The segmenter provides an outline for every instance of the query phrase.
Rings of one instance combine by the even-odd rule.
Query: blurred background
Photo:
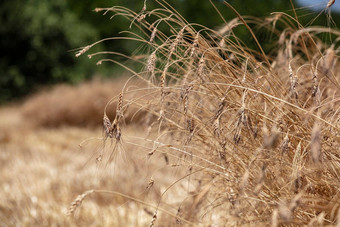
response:
[[[137,12],[142,9],[144,0],[84,0],[80,2],[75,0],[59,0],[55,1],[37,0],[22,1],[18,0],[0,1],[0,14],[1,22],[0,33],[1,37],[0,44],[1,51],[0,56],[0,104],[4,104],[10,101],[19,99],[43,87],[62,82],[73,84],[89,79],[96,75],[103,77],[117,77],[123,70],[112,64],[104,64],[96,67],[97,58],[89,59],[84,55],[76,59],[75,54],[77,49],[107,37],[119,36],[120,31],[129,30],[129,22],[120,16],[110,20],[111,15],[103,15],[94,11],[95,7],[111,7],[117,5],[122,5]],[[186,0],[168,0],[188,21],[202,24],[211,28],[215,28],[223,23],[209,1]],[[271,12],[276,12],[280,11],[292,14],[290,0],[246,0],[242,1],[230,0],[229,2],[238,10],[241,15],[250,15],[258,17],[269,17]],[[321,0],[292,0],[298,11],[299,17],[304,25],[317,16],[327,5],[327,1]],[[120,52],[128,55],[138,48],[139,43],[115,40],[97,45],[93,51],[107,50]],[[227,20],[234,18],[234,14],[224,5],[222,0],[212,0]],[[334,21],[340,21],[339,13],[339,3],[337,0],[332,8],[332,16]],[[326,13],[322,13],[316,20],[315,24],[327,25]],[[148,10],[157,6],[157,2],[149,0],[147,4]],[[253,45],[251,40],[244,34],[244,43],[249,42],[249,46]],[[265,48],[268,52],[273,46],[265,44]],[[242,29],[237,31],[242,38]],[[140,48],[141,51],[149,51],[144,48]]]

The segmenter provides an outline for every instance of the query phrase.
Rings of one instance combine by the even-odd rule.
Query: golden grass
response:
[[[143,69],[137,72],[111,57],[102,59],[99,64],[108,61],[120,65],[144,82],[144,87],[129,88],[129,83],[120,90],[109,103],[118,103],[111,110],[103,106],[100,118],[104,120],[104,136],[82,147],[91,153],[86,157],[77,153],[75,158],[69,144],[76,144],[67,133],[70,129],[66,129],[67,144],[58,155],[39,153],[39,139],[33,140],[15,130],[3,141],[2,163],[15,167],[15,174],[8,168],[3,168],[5,186],[1,193],[6,205],[1,208],[4,214],[14,214],[14,219],[3,219],[8,223],[36,223],[82,225],[132,225],[167,226],[184,225],[219,226],[262,225],[266,226],[340,225],[340,180],[340,72],[337,63],[339,49],[338,38],[329,45],[322,41],[319,34],[340,36],[339,29],[308,26],[304,27],[293,17],[285,13],[278,13],[263,20],[243,17],[234,11],[237,17],[233,22],[226,22],[227,29],[220,32],[195,24],[189,24],[165,1],[159,0],[160,10],[147,9],[147,3],[138,14],[120,6],[95,11],[122,15],[131,20],[131,26],[136,26],[141,32],[128,39],[140,42],[150,48],[150,55],[128,57]],[[269,54],[265,53],[251,28],[250,23],[255,23],[276,40],[275,49]],[[243,25],[256,42],[258,50],[250,50],[235,35],[233,29]],[[138,129],[124,124],[130,106],[143,111],[143,122]],[[47,135],[57,138],[49,129],[39,129],[43,139]],[[161,23],[169,27],[171,34],[167,35],[157,26]],[[102,54],[112,56],[121,54],[112,52],[90,53],[89,57]],[[31,213],[35,205],[33,201],[37,201],[39,214],[37,218]],[[56,205],[65,207],[68,216],[62,216]],[[45,160],[23,165],[24,159]],[[93,44],[80,51],[77,56],[90,51]],[[278,23],[285,26],[284,32],[275,28]],[[36,179],[41,183],[35,185],[26,179]],[[18,174],[25,171],[32,178],[27,178]],[[88,137],[100,134],[99,129]],[[77,136],[89,131],[82,129]],[[113,37],[102,41],[114,40],[120,37]],[[73,115],[72,120],[83,116]],[[57,194],[62,190],[64,197]],[[52,104],[49,109],[57,107]]]
[[[96,158],[99,153],[104,151],[109,154],[113,151],[113,144],[103,147],[102,128],[98,127],[85,128],[77,126],[43,127],[32,126],[20,111],[20,106],[0,108],[0,169],[1,173],[0,204],[0,218],[2,226],[123,226],[144,226],[149,224],[153,214],[149,214],[152,207],[156,207],[153,202],[159,198],[162,189],[176,179],[176,175],[164,178],[171,171],[162,168],[165,162],[163,155],[154,155],[152,159],[147,157],[153,146],[151,142],[138,139],[140,145],[136,146],[135,141],[145,134],[145,130],[138,124],[124,127],[124,149],[116,157],[116,163],[101,167],[96,162]],[[80,196],[90,188],[95,190],[91,193],[86,195],[86,200],[80,201],[84,198]],[[178,192],[174,191],[171,193],[177,196]],[[149,151],[145,151],[145,147],[150,147]],[[177,169],[180,173],[180,167],[171,167]],[[143,150],[138,146],[144,146]],[[45,95],[50,95],[46,91]]]
[[[59,85],[37,93],[31,97],[23,104],[21,112],[27,121],[36,126],[44,126],[53,127],[67,125],[80,126],[84,127],[88,126],[92,127],[100,125],[104,109],[107,104],[114,95],[118,95],[126,81],[125,77],[122,79],[108,80],[101,80],[97,78],[89,82],[73,86],[71,85]],[[125,122],[130,123],[133,121],[138,122],[144,114],[142,112],[134,113],[138,110],[131,105],[128,111],[126,111]],[[115,116],[116,102],[112,102],[108,107],[107,112],[108,116],[113,117]],[[131,81],[129,85],[132,87],[141,86],[141,82]]]
[[[198,225],[239,225],[256,224],[277,226],[283,224],[292,225],[339,224],[339,176],[340,158],[338,154],[340,147],[340,76],[338,63],[339,39],[333,39],[330,45],[323,42],[320,33],[328,37],[340,35],[338,28],[303,27],[297,19],[285,13],[276,13],[271,17],[263,20],[243,17],[226,2],[227,7],[232,9],[237,18],[223,33],[195,24],[189,24],[166,1],[160,0],[158,10],[144,8],[138,14],[120,6],[95,10],[126,17],[141,32],[129,39],[148,46],[151,54],[142,60],[137,56],[128,58],[143,66],[144,70],[136,72],[112,58],[105,58],[98,63],[107,61],[119,64],[149,84],[147,92],[154,99],[142,100],[134,99],[134,103],[159,118],[150,122],[148,130],[158,132],[158,138],[153,142],[171,149],[158,151],[174,158],[179,166],[187,169],[187,173],[179,181],[185,180],[192,183],[185,200],[173,202],[167,206],[176,207],[182,219]],[[261,32],[268,32],[277,41],[271,54],[265,53],[251,26],[251,22],[257,24]],[[244,26],[257,45],[258,50],[252,50],[242,44],[232,29],[238,26]],[[162,217],[156,208],[150,226],[161,224]],[[161,23],[169,28],[171,34],[167,35],[159,28]],[[112,143],[120,144],[125,142],[112,137]],[[275,29],[278,24],[285,26],[285,31]],[[181,187],[174,182],[168,189]],[[119,120],[115,119],[112,124],[119,125]],[[164,210],[165,203],[158,206]],[[176,221],[175,217],[166,222]],[[326,7],[331,7],[332,1]]]
[[[116,226],[124,224],[131,225],[142,225],[150,221],[143,217],[145,213],[142,206],[129,203],[123,196],[109,196],[105,194],[99,195],[89,195],[86,201],[75,211],[74,216],[66,216],[70,203],[80,194],[88,188],[105,188],[126,193],[128,189],[130,197],[143,198],[147,196],[143,194],[148,181],[137,180],[136,177],[145,177],[142,171],[139,175],[129,170],[113,174],[112,172],[100,175],[91,154],[97,150],[97,146],[87,146],[80,149],[77,145],[83,138],[95,136],[101,133],[100,129],[93,130],[65,127],[66,128],[53,130],[49,129],[39,129],[34,131],[16,132],[9,136],[9,141],[1,144],[1,183],[0,196],[1,200],[0,211],[1,224],[5,226],[54,226],[58,225],[65,226]],[[134,216],[130,216],[127,212],[134,212]],[[125,165],[118,167],[128,169]],[[140,160],[134,156],[135,161]]]

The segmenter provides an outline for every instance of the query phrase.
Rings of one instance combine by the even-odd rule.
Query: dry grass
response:
[[[179,165],[188,170],[183,179],[193,184],[186,190],[188,194],[185,200],[159,205],[160,209],[168,206],[177,207],[178,213],[185,220],[200,225],[239,225],[256,224],[277,226],[283,224],[292,225],[339,224],[338,217],[340,212],[339,195],[340,158],[338,154],[340,147],[340,76],[338,63],[339,39],[334,39],[330,45],[324,43],[319,37],[339,37],[340,33],[338,29],[308,26],[304,27],[295,19],[285,13],[276,13],[271,17],[263,20],[243,17],[227,3],[237,17],[218,31],[194,24],[189,24],[165,1],[158,1],[161,9],[156,10],[144,8],[138,14],[120,6],[95,11],[122,15],[131,20],[131,26],[135,26],[142,31],[131,39],[150,47],[150,56],[135,62],[144,66],[144,70],[138,72],[128,69],[137,77],[150,82],[148,91],[154,98],[147,101],[133,100],[143,109],[158,117],[158,121],[150,121],[149,130],[159,133],[155,143],[170,147],[169,151],[158,151],[173,157]],[[267,32],[276,40],[275,49],[269,54],[265,53],[249,23],[256,23],[263,33]],[[243,25],[255,41],[258,50],[251,50],[242,44],[234,34],[233,29]],[[150,226],[163,223],[162,215],[155,210]],[[160,28],[161,22],[172,33],[168,37]],[[120,64],[113,58],[102,59],[99,63],[108,61]],[[285,31],[276,30],[278,24],[285,26]],[[330,1],[324,10],[329,9],[334,1]],[[165,219],[169,223],[175,222],[176,218]],[[170,188],[180,188],[175,182]],[[116,137],[112,142],[121,143]],[[112,124],[118,124],[116,118]]]
[[[109,144],[103,148],[102,127],[87,128],[75,126],[67,126],[64,121],[61,127],[44,127],[30,124],[21,112],[21,106],[0,108],[0,169],[1,175],[0,202],[0,226],[143,226],[148,225],[154,214],[149,214],[151,207],[156,207],[153,202],[159,199],[162,189],[177,179],[177,174],[164,178],[171,170],[176,169],[180,172],[180,167],[173,167],[169,170],[164,168],[165,161],[163,155],[155,155],[150,159],[148,154],[153,148],[153,143],[143,140],[141,136],[145,134],[145,130],[141,128],[139,123],[132,126],[124,126],[124,147],[120,146],[114,163],[102,167],[95,161],[98,153],[111,154],[115,146]],[[178,191],[170,192],[177,197]],[[91,192],[87,189],[97,189]],[[136,146],[135,140],[140,143]],[[149,146],[148,152],[144,149]],[[150,139],[155,137],[150,134]],[[143,150],[138,146],[144,146]],[[45,95],[50,96],[47,91]]]
[[[35,126],[44,126],[53,127],[66,125],[81,126],[91,126],[91,127],[100,125],[104,109],[107,104],[114,96],[119,94],[127,79],[123,79],[107,80],[93,79],[95,80],[75,86],[69,85],[59,85],[47,90],[39,92],[31,97],[23,104],[21,112],[22,112],[24,118]],[[125,114],[125,119],[126,123],[131,123],[131,121],[138,122],[144,114],[141,112],[136,113],[137,109],[130,105],[129,109]],[[113,102],[108,106],[107,113],[110,117],[114,117],[117,103]],[[140,82],[131,81],[128,88],[142,86]]]
[[[218,226],[263,225],[267,226],[340,225],[339,181],[340,173],[340,72],[338,64],[339,38],[329,45],[322,41],[319,34],[340,36],[340,31],[336,29],[300,25],[294,18],[281,12],[263,20],[246,19],[234,11],[238,18],[225,24],[226,29],[217,31],[198,25],[189,24],[164,1],[160,0],[160,10],[147,9],[147,3],[138,14],[120,6],[95,11],[123,15],[142,31],[132,39],[150,47],[150,56],[127,57],[144,67],[142,71],[136,72],[112,58],[104,58],[99,64],[106,61],[118,63],[146,83],[144,88],[128,89],[124,87],[114,99],[116,114],[110,117],[111,110],[104,108],[100,118],[104,120],[104,134],[98,149],[89,146],[90,157],[70,155],[69,140],[63,152],[58,153],[58,158],[50,154],[39,153],[39,159],[46,156],[48,161],[24,165],[12,157],[16,156],[23,160],[35,154],[37,148],[29,149],[21,144],[28,140],[15,129],[4,143],[1,162],[15,167],[17,179],[13,180],[13,174],[9,168],[3,167],[4,188],[1,192],[6,204],[1,208],[4,214],[15,214],[12,219],[3,219],[8,223],[35,223],[85,225],[133,225],[166,226],[185,225]],[[256,23],[263,32],[269,32],[276,42],[276,49],[269,54],[265,54],[248,23]],[[131,106],[149,113],[143,116],[143,123],[136,129],[125,125],[127,109]],[[238,26],[244,26],[255,39],[259,49],[252,50],[242,44],[232,30]],[[20,171],[33,172],[40,166],[44,170],[50,168],[49,172],[39,171],[30,175],[45,180],[35,186],[23,187],[28,178],[19,175]],[[71,217],[64,216],[50,205],[66,206]],[[38,203],[40,214],[34,220],[34,201],[45,201]],[[157,26],[161,23],[167,26],[171,32],[169,37]],[[88,56],[103,54],[123,56],[112,52],[92,53]],[[93,44],[80,51],[77,55],[90,51]],[[278,23],[285,26],[284,32],[275,28]],[[125,219],[120,219],[120,212],[123,203]],[[87,160],[92,160],[84,167],[80,167]],[[58,194],[63,189],[63,197]],[[53,179],[60,185],[55,186]],[[58,173],[50,169],[59,169]]]
[[[86,199],[79,208],[73,207],[74,215],[68,216],[70,204],[77,196],[90,188],[108,189],[128,195],[134,199],[139,199],[150,203],[151,198],[157,198],[157,192],[166,181],[156,174],[154,178],[157,183],[151,191],[147,192],[146,188],[148,184],[147,177],[150,177],[148,172],[142,169],[146,169],[142,153],[138,152],[135,146],[127,146],[126,149],[135,151],[133,156],[129,153],[132,158],[120,165],[106,168],[105,173],[98,170],[93,157],[95,152],[100,148],[97,143],[92,142],[80,149],[77,144],[85,138],[100,135],[102,129],[90,130],[79,128],[65,127],[61,129],[37,129],[33,131],[26,131],[14,132],[7,136],[7,142],[2,141],[0,145],[1,151],[0,158],[1,178],[0,199],[1,197],[0,212],[1,226],[119,226],[124,225],[139,226],[146,225],[150,220],[152,216],[147,215],[143,209],[148,206],[143,204],[130,202],[131,200],[118,194],[113,194],[104,193],[87,195]],[[126,129],[125,133],[135,135],[135,129]],[[132,163],[138,163],[138,172],[131,167]],[[148,168],[159,168],[159,164],[151,163]],[[76,205],[80,205],[79,201]]]

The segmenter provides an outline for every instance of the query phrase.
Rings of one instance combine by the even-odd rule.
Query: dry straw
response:
[[[311,151],[311,156],[313,163],[317,164],[321,162],[322,160],[322,156],[321,137],[321,130],[320,125],[316,122],[313,127],[313,128],[311,136],[311,145],[310,143]]]
[[[94,190],[90,190],[88,191],[87,191],[82,194],[77,196],[77,198],[73,201],[66,214],[68,215],[72,215],[76,210],[82,203],[85,198],[90,194],[94,192]]]
[[[329,0],[329,2],[327,4],[326,8],[330,8],[335,2],[335,0]]]
[[[225,3],[235,14],[237,19],[225,23],[219,32],[200,25],[187,23],[167,2],[160,0],[162,10],[153,10],[147,13],[145,8],[141,13],[134,13],[128,10],[123,11],[132,20],[140,20],[135,25],[142,31],[137,41],[150,45],[152,52],[142,61],[135,60],[146,70],[137,72],[121,64],[137,77],[148,81],[149,100],[143,101],[137,97],[132,101],[152,115],[148,122],[148,135],[156,134],[157,139],[144,141],[163,144],[163,148],[148,147],[145,155],[153,159],[160,150],[165,160],[164,169],[178,168],[175,175],[184,174],[161,193],[162,200],[153,216],[150,226],[154,226],[157,219],[160,223],[166,217],[156,211],[162,207],[180,207],[181,216],[174,219],[187,218],[197,225],[217,225],[221,223],[232,226],[253,223],[260,225],[305,225],[312,223],[335,225],[337,221],[334,213],[337,208],[333,198],[340,186],[337,179],[340,162],[337,152],[340,148],[338,137],[340,131],[337,120],[340,116],[339,87],[340,76],[337,67],[337,51],[332,44],[322,43],[320,33],[340,35],[337,29],[314,27],[302,27],[298,20],[285,13],[277,13],[268,19],[249,18],[241,16],[230,4]],[[130,101],[125,99],[121,92],[117,104],[116,117],[112,123],[104,113],[104,130],[107,138],[120,139],[120,128],[124,110]],[[261,32],[270,32],[279,43],[278,48],[269,53],[265,53],[251,25],[256,23]],[[232,28],[244,25],[257,46],[256,50],[249,50],[237,36]],[[187,196],[175,200],[163,195],[170,191]],[[122,14],[122,8],[111,8],[112,13]],[[146,189],[155,188],[151,179]],[[161,31],[167,25],[171,34]],[[327,9],[333,5],[335,1],[329,1]],[[187,179],[189,183],[182,184],[181,179]],[[165,21],[164,26],[158,26],[160,21]],[[169,176],[164,174],[164,180]]]
[[[157,211],[155,211],[153,215],[152,220],[149,226],[150,227],[156,226],[155,225],[155,224],[157,217]]]

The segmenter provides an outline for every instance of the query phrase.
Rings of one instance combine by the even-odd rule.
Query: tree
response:
[[[66,1],[55,1],[33,0],[23,2],[18,0],[0,2],[0,16],[2,20],[0,31],[1,38],[0,43],[1,50],[0,57],[0,103],[27,93],[41,84],[46,84],[60,82],[75,82],[91,76],[94,70],[84,59],[76,60],[73,56],[75,55],[69,50],[85,45],[90,42],[93,42],[99,38],[97,31],[92,27],[78,20],[75,14],[70,11],[67,6]]]

